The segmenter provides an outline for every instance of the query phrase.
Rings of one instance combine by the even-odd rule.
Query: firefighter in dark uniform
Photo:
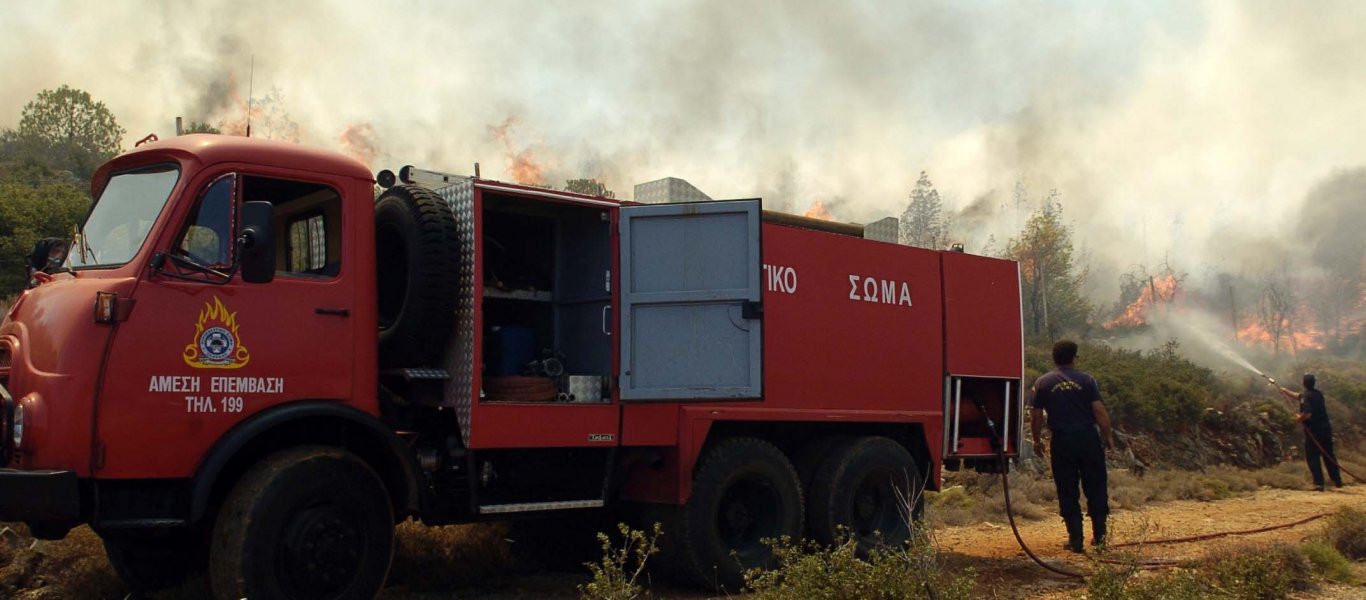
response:
[[[1341,488],[1343,484],[1333,447],[1332,429],[1327,415],[1324,394],[1316,388],[1316,376],[1311,373],[1306,373],[1302,380],[1304,392],[1297,393],[1278,385],[1280,392],[1288,398],[1299,400],[1298,420],[1303,423],[1306,434],[1304,444],[1307,463],[1316,489],[1323,492],[1325,485],[1321,462],[1326,462],[1329,476],[1336,487]]]
[[[1093,534],[1092,544],[1097,546],[1105,544],[1108,512],[1108,497],[1105,450],[1115,447],[1109,416],[1101,397],[1097,383],[1093,377],[1075,368],[1078,345],[1065,339],[1054,344],[1052,354],[1056,369],[1038,378],[1032,388],[1031,432],[1036,452],[1044,454],[1040,437],[1046,417],[1051,436],[1050,453],[1060,512],[1068,533],[1067,549],[1078,553],[1083,552],[1083,516],[1080,507],[1078,485],[1086,495]]]

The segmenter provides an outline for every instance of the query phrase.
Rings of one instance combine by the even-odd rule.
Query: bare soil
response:
[[[1120,510],[1112,513],[1111,537],[1113,543],[1138,542],[1147,543],[1112,550],[1110,555],[1143,560],[1193,560],[1232,544],[1279,542],[1301,543],[1322,531],[1323,521],[1314,521],[1297,526],[1249,535],[1236,535],[1190,543],[1160,544],[1157,540],[1198,536],[1219,532],[1240,531],[1291,523],[1313,516],[1329,514],[1343,506],[1366,507],[1366,484],[1322,491],[1268,489],[1218,501],[1172,501],[1132,510]],[[984,522],[974,525],[944,528],[935,537],[951,564],[975,568],[984,597],[1001,598],[1051,598],[1085,587],[1079,580],[1054,574],[1034,564],[1020,549],[1007,522]],[[1065,535],[1060,519],[1054,518],[1018,523],[1021,536],[1038,556],[1067,570],[1089,572],[1096,566],[1089,556],[1079,556],[1061,548]],[[1366,598],[1366,587],[1326,586],[1309,598]],[[1360,562],[1356,566],[1359,576],[1366,570]]]

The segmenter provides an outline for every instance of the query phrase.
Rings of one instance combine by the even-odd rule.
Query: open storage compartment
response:
[[[995,424],[997,434],[1001,436],[1006,455],[1013,454],[1018,446],[1019,429],[1020,383],[1018,379],[1008,378],[950,376],[946,379],[945,402],[945,439],[944,458],[971,458],[994,457],[995,453],[991,445],[991,432],[985,419],[990,418]]]
[[[607,402],[611,398],[605,383],[611,372],[610,314],[611,222],[607,208],[562,202],[533,201],[508,195],[485,193],[482,218],[483,326],[483,402]]]

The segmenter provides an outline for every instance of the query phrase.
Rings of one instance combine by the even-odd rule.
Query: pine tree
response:
[[[944,214],[941,198],[925,171],[922,171],[910,196],[909,203],[901,217],[900,230],[900,243],[923,248],[942,249],[947,247],[948,220]]]

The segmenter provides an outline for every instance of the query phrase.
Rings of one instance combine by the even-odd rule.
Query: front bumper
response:
[[[0,469],[0,521],[21,521],[31,524],[67,524],[80,521],[80,494],[77,476],[74,471],[30,470]]]

